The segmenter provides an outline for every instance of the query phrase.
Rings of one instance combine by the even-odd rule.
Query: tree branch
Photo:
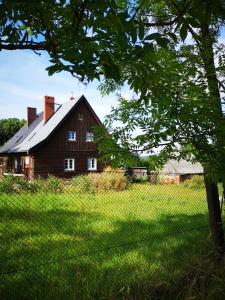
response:
[[[136,10],[136,11],[133,15],[130,20],[131,22],[133,20],[141,9],[144,4],[145,0],[143,0],[139,6]]]
[[[184,9],[178,11],[178,15],[173,19],[169,21],[163,21],[151,22],[153,23],[148,22],[144,23],[144,25],[149,27],[164,26],[171,26],[175,24],[180,18],[182,18],[187,9],[188,9],[190,2],[183,8]],[[177,7],[176,8],[177,10]]]
[[[27,50],[40,51],[47,50],[46,48],[46,44],[44,43],[37,43],[31,42],[33,43],[19,44],[14,44],[8,43],[6,44],[2,41],[0,41],[0,51],[3,50],[24,50],[29,49]]]
[[[163,26],[171,26],[176,23],[181,16],[178,16],[174,18],[174,19],[170,21],[166,21],[150,22],[145,22],[144,25],[148,27],[152,27]]]

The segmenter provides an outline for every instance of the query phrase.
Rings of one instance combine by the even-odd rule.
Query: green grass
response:
[[[0,195],[0,229],[1,247],[0,254],[1,272],[5,273],[0,277],[1,299],[146,299],[152,289],[160,294],[159,284],[175,282],[205,257],[211,247],[209,234],[207,208],[204,190],[194,190],[187,187],[174,185],[168,186],[153,186],[146,184],[136,185],[126,191],[118,192],[107,192],[95,194],[80,194],[72,191],[58,195],[50,194],[42,194]]]

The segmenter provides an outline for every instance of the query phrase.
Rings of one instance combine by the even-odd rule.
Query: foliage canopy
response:
[[[20,120],[16,118],[10,118],[8,119],[1,119],[0,122],[0,145],[2,145],[6,142],[24,125],[26,121],[24,120]]]

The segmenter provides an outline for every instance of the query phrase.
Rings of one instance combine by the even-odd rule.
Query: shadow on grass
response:
[[[9,209],[0,211],[0,215],[3,226],[3,234],[1,238],[1,279],[1,291],[2,299],[113,299],[117,298],[126,299],[152,299],[148,293],[153,283],[168,280],[176,280],[187,270],[189,265],[198,262],[207,251],[210,243],[207,238],[208,234],[207,216],[203,214],[193,214],[159,215],[158,220],[140,220],[136,217],[129,217],[125,220],[113,218],[94,212],[69,211],[61,208],[47,211],[42,211]],[[98,249],[103,251],[95,252],[90,255],[83,255]]]

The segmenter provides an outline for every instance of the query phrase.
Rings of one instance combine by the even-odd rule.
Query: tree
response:
[[[225,118],[223,109],[224,77],[224,46],[219,44],[218,38],[224,22],[224,7],[222,1],[196,1],[143,1],[144,5],[137,16],[136,22],[151,26],[151,17],[160,25],[160,33],[170,35],[174,42],[169,44],[168,49],[163,50],[154,44],[154,58],[160,66],[160,75],[158,66],[156,80],[151,77],[156,74],[151,62],[142,57],[139,61],[139,80],[132,71],[136,68],[136,60],[132,66],[127,66],[124,72],[124,76],[137,95],[136,99],[128,100],[121,98],[119,107],[113,110],[106,123],[109,131],[112,126],[112,121],[116,121],[119,126],[112,131],[112,135],[120,146],[127,145],[134,151],[151,151],[156,147],[162,146],[161,154],[165,157],[170,157],[174,156],[178,159],[182,157],[191,160],[197,160],[205,166],[205,182],[209,214],[210,225],[216,253],[219,260],[223,257],[225,249],[224,237],[217,184],[219,178],[225,181]],[[112,81],[101,87],[103,91],[112,90],[113,86]],[[186,40],[188,33],[192,38],[191,44],[182,46],[182,41]],[[138,129],[142,129],[141,133],[135,135],[134,132]],[[175,26],[168,26],[173,18]],[[150,33],[150,37],[156,37],[156,33]],[[109,150],[105,143],[105,153]],[[156,15],[160,13],[160,18]],[[180,145],[179,150],[176,145]]]
[[[15,135],[15,133],[27,122],[24,120],[20,120],[16,118],[9,118],[7,119],[1,119],[0,122],[0,145],[2,145]]]
[[[20,50],[28,49],[40,54],[43,50],[49,54],[51,64],[47,69],[50,75],[64,70],[69,72],[83,82],[87,82],[96,78],[98,79],[102,76],[119,80],[120,75],[119,68],[113,61],[119,57],[120,53],[129,53],[129,47],[133,45],[135,41],[130,40],[134,25],[129,22],[129,18],[127,6],[121,1],[108,0],[104,1],[99,0],[95,1],[87,0],[69,0],[71,1],[59,0],[39,1],[33,0],[28,2],[16,0],[14,1],[2,0],[0,4],[0,50]]]
[[[125,121],[125,126],[114,131],[114,140],[125,142],[116,148],[120,156],[127,151],[137,150],[138,146],[150,151],[155,147],[162,146],[162,156],[172,155],[175,145],[182,145],[180,156],[193,157],[200,161],[204,160],[207,175],[205,179],[211,228],[217,254],[222,258],[224,251],[224,237],[218,195],[217,182],[219,177],[225,180],[224,168],[225,134],[222,91],[224,91],[224,55],[218,44],[218,36],[224,23],[225,9],[222,0],[177,0],[97,1],[78,1],[32,1],[28,4],[20,1],[2,1],[0,13],[0,49],[10,50],[15,49],[30,49],[36,51],[48,51],[52,65],[48,68],[49,74],[66,70],[83,82],[95,79],[107,78],[107,83],[100,88],[107,93],[126,82],[138,96],[138,100],[126,101],[122,99],[119,113],[120,121]],[[139,126],[146,134],[140,135],[132,143],[129,133]],[[180,46],[190,35],[192,42],[189,48]],[[219,68],[215,64],[217,53],[219,57]],[[141,123],[136,117],[141,117]]]

